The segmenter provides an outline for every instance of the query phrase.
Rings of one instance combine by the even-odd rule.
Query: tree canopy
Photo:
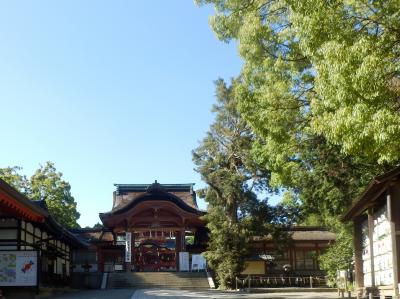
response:
[[[80,226],[77,222],[80,216],[79,212],[77,210],[77,205],[74,198],[71,193],[71,187],[69,183],[62,179],[62,172],[58,172],[52,162],[47,162],[44,166],[40,166],[29,179],[24,175],[19,174],[22,168],[17,166],[12,167],[0,168],[0,178],[2,179],[32,200],[43,200],[45,201],[50,213],[58,223],[67,227],[75,228]]]
[[[326,254],[322,264],[331,274],[351,261],[352,254],[350,228],[339,221],[339,217],[349,206],[372,177],[400,163],[400,56],[400,1],[342,0],[197,0],[197,4],[213,4],[216,12],[210,19],[211,26],[219,39],[226,42],[236,40],[244,64],[234,89],[239,114],[249,126],[254,137],[249,148],[252,154],[249,160],[268,171],[270,187],[287,189],[292,198],[292,202],[300,201],[305,223],[327,225],[339,235],[336,246]]]
[[[270,164],[276,173],[294,170],[289,160],[297,155],[297,145],[313,135],[321,135],[330,143],[337,145],[342,153],[360,156],[381,164],[400,161],[400,142],[398,138],[400,132],[398,108],[400,103],[399,74],[400,62],[399,57],[400,5],[399,1],[339,0],[328,1],[320,0],[295,1],[291,0],[197,0],[199,4],[214,3],[217,12],[211,19],[212,27],[220,39],[226,41],[233,39],[239,41],[239,52],[244,61],[240,101],[240,110],[253,129],[265,139],[264,150],[270,154]]]

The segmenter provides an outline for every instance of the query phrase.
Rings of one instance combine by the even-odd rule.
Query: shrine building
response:
[[[193,184],[160,184],[156,182],[152,184],[115,184],[116,189],[113,195],[112,209],[108,212],[99,214],[104,228],[84,229],[71,231],[90,244],[90,248],[74,251],[74,271],[78,272],[165,271],[192,271],[193,257],[197,257],[207,250],[207,242],[209,238],[209,234],[202,216],[207,213],[199,209]],[[252,250],[251,254],[246,261],[246,268],[242,275],[282,275],[283,265],[289,265],[296,275],[304,276],[315,275],[325,275],[318,264],[318,256],[335,241],[335,235],[324,228],[318,227],[293,227],[289,233],[291,237],[290,246],[283,250],[278,250],[277,245],[270,236],[254,237],[250,243]]]
[[[91,239],[93,243],[92,254],[82,251],[76,262],[76,267],[85,267],[78,264],[79,260],[83,263],[93,259],[97,254],[97,266],[93,264],[93,269],[97,267],[98,271],[107,272],[127,270],[136,271],[176,271],[189,265],[179,265],[179,252],[201,253],[205,250],[207,235],[204,221],[200,218],[206,213],[198,208],[196,200],[196,194],[193,189],[193,184],[160,184],[156,182],[152,184],[115,184],[116,190],[113,195],[113,203],[111,211],[99,214],[105,228],[95,236],[91,236],[91,232],[86,230],[86,238]],[[85,231],[80,231],[80,235],[85,237]]]

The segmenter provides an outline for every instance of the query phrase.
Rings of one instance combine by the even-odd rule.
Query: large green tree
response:
[[[64,226],[74,228],[79,227],[77,221],[80,217],[75,200],[71,193],[71,187],[69,183],[62,179],[62,172],[58,172],[52,162],[47,162],[44,166],[40,166],[29,179],[24,175],[19,174],[22,168],[16,166],[14,167],[0,168],[0,178],[4,180],[22,193],[33,200],[44,200],[51,214],[57,222]]]
[[[206,254],[209,264],[214,270],[221,288],[228,288],[234,285],[235,278],[243,270],[245,257],[248,252],[249,239],[255,235],[264,235],[269,233],[279,236],[276,224],[281,225],[290,223],[295,213],[287,213],[289,209],[282,207],[272,209],[265,200],[258,200],[257,191],[268,189],[269,172],[255,163],[251,154],[251,148],[255,137],[252,131],[237,109],[237,98],[234,92],[235,87],[239,80],[234,80],[229,87],[221,78],[216,83],[216,93],[217,103],[212,110],[216,113],[216,118],[207,135],[193,152],[193,158],[197,170],[208,186],[199,193],[209,204],[206,219],[211,235]]]
[[[271,165],[282,172],[294,170],[287,160],[298,154],[296,145],[311,134],[322,135],[329,143],[338,144],[341,152],[364,157],[375,163],[398,163],[400,156],[399,98],[400,52],[400,1],[344,0],[303,0],[198,0],[197,3],[214,3],[217,12],[211,19],[212,27],[220,39],[227,41],[234,39],[238,41],[240,54],[244,62],[242,73],[242,95],[240,101],[241,111],[254,130],[266,139],[265,148],[271,155]]]
[[[340,223],[339,217],[349,206],[373,176],[400,162],[399,70],[400,36],[400,1],[340,0],[327,1],[323,0],[198,0],[200,4],[213,3],[217,12],[211,19],[211,26],[222,41],[236,40],[244,63],[240,81],[235,88],[238,99],[239,111],[257,136],[252,148],[254,162],[271,170],[271,184],[276,187],[288,188],[301,201],[306,223],[316,223],[328,225],[339,234],[337,245],[327,256],[323,263],[332,274],[336,267],[346,267],[351,259],[351,244],[349,236],[349,228]]]

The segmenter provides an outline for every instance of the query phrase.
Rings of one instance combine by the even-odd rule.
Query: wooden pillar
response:
[[[364,281],[363,266],[362,255],[363,251],[362,244],[362,219],[358,218],[354,220],[354,238],[355,260],[355,275],[356,289],[362,289],[364,286]]]
[[[102,247],[98,246],[100,247],[97,247],[97,253],[98,257],[97,255],[98,261],[98,268],[100,272],[104,272],[104,256],[103,252]]]
[[[291,265],[293,270],[295,269],[294,256],[294,254],[295,246],[292,247],[291,245],[289,248],[289,255],[290,265]]]
[[[398,285],[399,281],[398,277],[398,266],[397,251],[396,232],[393,212],[393,208],[391,192],[390,188],[389,188],[386,195],[387,203],[387,214],[388,220],[390,224],[390,229],[392,250],[393,280],[393,288],[394,298],[399,298],[399,290]]]
[[[135,271],[137,271],[136,266],[134,260],[135,262],[135,236],[133,228],[131,231],[132,235],[131,240],[131,258],[130,267],[129,271],[131,271],[132,268],[135,267]]]
[[[176,249],[176,271],[179,271],[179,253],[181,250],[181,235],[180,231],[176,231],[175,233]]]
[[[186,245],[185,234],[185,230],[182,230],[181,233],[181,241],[182,251],[186,251]]]
[[[375,287],[375,276],[374,261],[374,257],[373,242],[374,244],[373,237],[374,222],[373,215],[373,210],[374,209],[370,208],[368,210],[368,231],[370,255],[371,269],[371,286],[374,287]]]

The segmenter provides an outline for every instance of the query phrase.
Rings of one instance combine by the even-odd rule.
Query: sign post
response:
[[[130,232],[126,232],[125,249],[125,262],[130,263],[131,261],[132,251],[132,233]]]
[[[0,251],[0,286],[38,286],[38,255],[37,251]]]
[[[189,253],[187,252],[179,252],[179,269],[181,272],[184,271],[189,271]]]

